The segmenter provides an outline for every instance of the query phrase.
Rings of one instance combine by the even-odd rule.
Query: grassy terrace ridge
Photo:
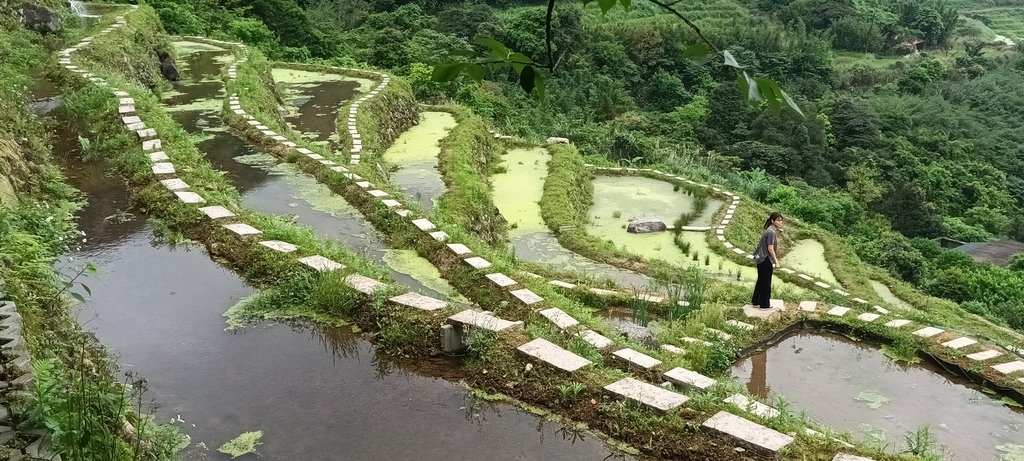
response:
[[[678,456],[707,448],[705,434],[690,423],[698,414],[704,417],[722,408],[721,398],[738,391],[737,384],[725,384],[693,397],[694,405],[678,413],[658,415],[629,403],[609,403],[600,390],[604,384],[624,376],[620,369],[603,367],[614,360],[572,337],[567,337],[528,309],[516,308],[504,290],[499,290],[452,255],[447,248],[392,210],[366,195],[364,188],[354,184],[354,179],[363,179],[396,198],[410,209],[409,217],[430,216],[438,228],[449,234],[449,241],[465,243],[493,263],[492,270],[524,278],[506,250],[493,249],[457,225],[445,222],[443,216],[424,214],[379,176],[378,169],[363,163],[338,170],[321,160],[295,155],[282,145],[274,143],[236,114],[226,113],[229,122],[248,137],[281,158],[292,161],[353,204],[378,228],[387,230],[393,246],[416,249],[418,253],[434,263],[445,277],[464,294],[504,318],[527,321],[526,337],[540,337],[561,344],[596,363],[598,367],[577,373],[573,380],[551,370],[523,368],[523,360],[511,350],[525,338],[516,332],[490,337],[471,338],[465,366],[470,376],[466,379],[474,386],[507,394],[522,402],[543,406],[606,433],[612,433],[648,453],[660,456]],[[803,434],[804,420],[787,413],[777,418],[753,418],[783,431],[801,434],[789,453],[815,459],[830,459],[840,443]],[[685,357],[660,351],[646,351],[643,347],[628,341],[619,343],[650,353],[665,363],[665,368],[682,365],[699,370],[727,366],[731,356],[726,345],[717,342],[710,348],[697,347]],[[590,314],[592,310],[554,291],[546,281],[525,277],[522,284],[544,297],[547,305],[559,307],[592,328],[606,332],[611,329]],[[727,298],[726,303],[696,312],[688,325],[677,324],[674,332],[706,334],[705,325],[725,328],[725,306],[735,301]],[[257,112],[266,112],[273,98],[271,89],[248,87],[245,93],[239,92],[242,106]],[[753,332],[738,331],[736,343],[752,345],[762,336],[776,330],[776,325],[765,323]],[[257,60],[242,65],[237,75],[267,75],[269,69],[255,68]],[[312,147],[297,134],[284,129],[285,137],[298,146]],[[578,391],[570,398],[558,391],[574,387],[578,383]],[[343,160],[341,156],[329,155],[326,160]],[[734,457],[734,452],[720,453],[722,457]],[[650,372],[641,372],[649,379],[655,376]],[[887,455],[875,453],[882,459],[891,459]],[[744,296],[734,291],[731,296]]]

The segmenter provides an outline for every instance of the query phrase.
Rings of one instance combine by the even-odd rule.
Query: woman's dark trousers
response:
[[[766,308],[770,307],[771,291],[771,287],[773,272],[773,265],[770,258],[767,258],[757,265],[758,276],[751,302],[752,305]]]

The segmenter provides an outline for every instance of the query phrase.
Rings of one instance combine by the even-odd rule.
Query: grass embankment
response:
[[[4,202],[0,209],[0,280],[3,286],[2,299],[14,302],[22,318],[22,333],[30,350],[35,382],[31,392],[31,405],[24,413],[16,412],[4,423],[23,428],[43,427],[52,432],[53,449],[69,461],[100,460],[173,459],[186,441],[175,428],[158,423],[133,403],[144,392],[143,383],[132,380],[122,383],[115,376],[118,372],[115,362],[91,334],[81,331],[69,302],[72,296],[86,296],[85,279],[61,275],[53,269],[58,256],[70,250],[82,237],[74,225],[74,212],[80,207],[79,197],[53,164],[48,131],[29,109],[25,90],[36,75],[56,72],[56,59],[45,49],[55,41],[26,31],[9,18],[0,18],[0,53],[4,63],[0,68],[0,154],[4,158],[1,179]],[[13,392],[4,397],[5,405],[22,409],[27,402]],[[15,447],[24,440],[18,435],[4,444]],[[80,30],[65,30],[62,37],[80,34]]]
[[[507,242],[508,226],[494,205],[491,186],[487,178],[497,170],[503,149],[488,131],[484,120],[467,109],[459,106],[447,106],[438,109],[451,112],[459,123],[440,144],[441,149],[437,165],[447,189],[438,200],[435,214],[438,218],[467,230],[491,246],[501,246]]]
[[[671,457],[691,456],[695,453],[714,459],[732,459],[737,454],[692,423],[723,408],[720,400],[730,393],[742,391],[741,386],[727,382],[708,393],[697,395],[683,411],[662,415],[610,397],[602,390],[603,386],[627,374],[613,365],[613,359],[577,338],[565,334],[531,309],[524,307],[486,279],[481,272],[471,269],[444,246],[374,199],[340,173],[312,159],[291,156],[286,149],[276,148],[273,153],[296,162],[299,167],[344,197],[364,214],[375,226],[388,234],[394,247],[412,248],[435,265],[445,277],[465,295],[503,318],[526,321],[525,331],[512,331],[501,335],[475,334],[470,337],[468,353],[464,365],[468,382],[475,387],[505,394],[521,402],[540,406],[577,421],[584,421],[597,431],[612,434],[647,453]],[[526,277],[506,249],[490,248],[479,238],[439,214],[427,215],[388,184],[373,165],[346,166],[408,206],[413,216],[429,216],[437,226],[451,236],[450,242],[463,242],[494,265],[487,271],[498,271],[514,276],[524,286],[544,297],[546,306],[559,307],[595,330],[607,334],[612,330],[602,320],[592,317],[593,309],[558,293],[544,280]],[[528,339],[538,337],[548,339],[594,361],[597,366],[568,375],[544,367],[531,367],[512,349]],[[730,364],[733,356],[727,345],[719,344],[707,349],[697,348],[685,356],[650,350],[630,340],[620,339],[618,345],[644,351],[664,361],[663,369],[681,366],[713,374]],[[703,325],[723,328],[726,317],[723,306],[710,305],[692,315],[688,322],[676,322],[666,331],[694,336],[704,334]],[[790,453],[810,459],[830,459],[838,447],[837,443],[802,437]],[[806,421],[788,414],[779,418],[759,421],[782,431],[801,433]],[[229,113],[233,125],[255,139],[262,135]],[[264,97],[242,101],[243,107],[270,102],[269,89]],[[641,377],[650,381],[661,380],[656,372],[638,372]],[[296,133],[285,133],[300,146],[305,143]],[[477,136],[486,136],[486,127],[481,124]],[[754,339],[757,332],[740,336]]]

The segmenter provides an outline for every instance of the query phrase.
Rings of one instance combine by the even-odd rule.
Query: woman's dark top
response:
[[[777,232],[775,226],[769,226],[763,233],[759,245],[753,254],[755,263],[759,264],[768,259],[770,259],[769,246],[773,247],[778,255],[777,240]]]

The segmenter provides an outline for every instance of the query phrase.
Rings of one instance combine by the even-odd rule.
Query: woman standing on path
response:
[[[761,309],[770,309],[772,275],[775,268],[779,267],[777,252],[777,233],[783,221],[783,217],[780,212],[772,212],[766,221],[759,245],[753,254],[757,267],[758,275],[751,301],[752,305]]]

